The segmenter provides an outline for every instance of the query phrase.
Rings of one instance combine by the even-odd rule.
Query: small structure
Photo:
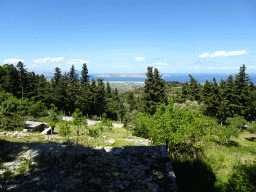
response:
[[[241,128],[244,130],[247,130],[248,129],[248,125],[245,125],[238,127]]]
[[[30,121],[25,121],[25,123],[27,127],[27,129],[23,129],[23,131],[33,132],[37,131],[42,132],[47,128],[49,128],[49,124],[47,123],[42,122]]]

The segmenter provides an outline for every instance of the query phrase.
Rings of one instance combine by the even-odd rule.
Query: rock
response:
[[[111,145],[115,143],[115,140],[113,139],[109,139],[111,140],[106,141],[106,145]]]
[[[0,135],[3,135],[13,137],[18,137],[16,138],[21,137],[25,137],[29,136],[25,133],[19,132],[12,133],[8,133],[2,132],[4,133],[0,133]]]
[[[26,159],[30,159],[32,163],[39,164],[41,168],[34,172],[30,173],[28,177],[20,178],[12,183],[8,182],[5,186],[9,187],[13,184],[16,184],[14,191],[29,191],[34,189],[40,191],[40,190],[49,191],[49,187],[51,187],[51,191],[68,191],[69,187],[71,192],[82,188],[88,191],[142,191],[161,192],[166,191],[175,192],[177,191],[176,182],[176,178],[170,162],[161,162],[157,160],[160,156],[165,158],[165,153],[167,156],[166,148],[163,146],[125,146],[121,148],[115,147],[105,147],[99,150],[101,155],[98,156],[92,155],[91,150],[85,147],[73,146],[64,150],[63,146],[66,146],[66,143],[58,144],[59,143],[48,142],[50,143],[38,144],[32,147],[21,155]],[[44,149],[46,152],[46,156],[40,161],[36,160],[36,158]],[[17,162],[15,160],[6,165],[12,169]],[[33,179],[38,175],[40,175],[40,181]],[[0,170],[5,171],[4,168],[0,168]],[[66,155],[63,157],[64,151]],[[52,155],[48,154],[50,151]]]
[[[102,137],[105,141],[107,138],[107,136],[102,136]]]
[[[112,123],[113,127],[121,128],[125,125],[122,124],[118,124]]]
[[[97,179],[93,178],[88,182],[94,184],[95,184],[99,186],[101,185],[101,179],[99,178],[95,178]]]

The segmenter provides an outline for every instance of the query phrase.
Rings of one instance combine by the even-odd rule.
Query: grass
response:
[[[244,130],[238,138],[232,138],[230,143],[226,145],[222,145],[215,143],[210,143],[203,148],[203,153],[195,158],[191,158],[184,155],[174,156],[169,155],[177,178],[177,185],[181,191],[187,191],[186,186],[190,186],[190,191],[214,191],[218,192],[241,191],[255,191],[256,189],[249,185],[256,185],[255,181],[256,173],[256,157],[255,140],[256,134],[250,134]]]

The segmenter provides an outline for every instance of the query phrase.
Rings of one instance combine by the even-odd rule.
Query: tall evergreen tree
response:
[[[33,97],[36,97],[37,93],[37,82],[39,77],[34,74],[36,73],[32,72],[28,72],[28,82],[27,91],[28,89],[27,94],[27,98],[29,99]]]
[[[109,82],[107,82],[106,89],[106,97],[108,98],[112,98],[111,89]]]
[[[192,77],[193,76],[189,74],[190,79],[189,84],[190,82],[189,86],[189,90],[190,100],[194,101],[198,101],[199,103],[201,102],[200,93],[201,88],[201,84],[199,84],[197,80]]]
[[[71,114],[76,111],[74,109],[79,107],[74,104],[77,103],[77,95],[79,88],[78,78],[78,74],[76,74],[74,65],[72,65],[72,66],[69,73],[68,74],[68,79],[69,81],[67,89],[67,95],[68,101],[67,101],[69,108],[69,112],[70,110]]]
[[[8,65],[10,64],[6,64],[1,67],[1,77],[0,84],[2,84],[5,91],[13,94],[13,96],[20,98],[20,92],[19,94],[20,88],[19,90],[20,84],[19,79],[16,77],[19,77],[19,71],[12,65],[14,64]]]
[[[232,75],[228,75],[230,76],[225,80],[226,82],[226,89],[224,91],[224,95],[226,95],[226,99],[228,102],[227,107],[228,105],[228,111],[227,109],[228,115],[228,117],[232,117],[232,118],[234,117],[236,108],[240,106],[237,106],[236,102],[236,98],[237,96],[235,95],[234,80]]]
[[[64,75],[61,76],[58,87],[59,87],[58,92],[59,90],[59,95],[61,95],[59,102],[61,104],[57,107],[59,107],[59,110],[63,110],[66,115],[69,115],[70,108],[69,108],[70,106],[69,99],[67,95],[68,92],[69,80],[68,74],[65,71]]]
[[[219,95],[218,100],[219,104],[218,108],[217,117],[221,123],[226,122],[227,117],[229,117],[229,106],[228,108],[229,101],[227,100],[225,92],[226,88],[226,81],[225,81],[221,79],[221,81],[219,87]]]
[[[205,110],[206,115],[211,116],[209,115],[213,115],[212,112],[213,107],[211,98],[212,94],[212,83],[207,80],[206,81],[202,90],[202,94],[201,92],[202,98],[204,105],[206,105],[206,112]]]
[[[97,114],[98,115],[102,116],[103,112],[104,114],[106,102],[105,97],[105,86],[103,82],[103,79],[100,78],[96,80],[99,82],[97,82],[96,95],[97,95],[96,98]]]
[[[148,67],[147,70],[147,74],[146,72],[147,79],[145,81],[144,92],[144,96],[143,101],[144,99],[144,105],[143,107],[145,112],[151,114],[151,115],[155,113],[156,109],[155,96],[153,87],[154,85],[154,76],[152,68],[154,67]]]
[[[44,101],[45,90],[44,89],[46,85],[46,81],[47,83],[46,79],[45,79],[43,74],[42,73],[39,77],[38,81],[37,92],[36,100],[41,100],[43,103]]]
[[[246,105],[249,93],[249,81],[250,81],[249,77],[245,72],[246,68],[244,64],[242,65],[244,66],[240,67],[240,71],[236,76],[234,81],[235,89],[236,100],[236,104],[239,106],[236,110],[236,114],[240,115],[238,116],[243,116],[245,115],[245,111],[247,107]]]
[[[81,82],[81,84],[86,84],[90,81],[89,80],[90,75],[88,75],[88,71],[86,63],[84,63],[82,68],[81,75],[82,76],[80,80]]]
[[[19,77],[21,84],[20,88],[21,90],[21,98],[25,97],[27,92],[28,76],[27,78],[28,74],[27,69],[25,69],[25,66],[20,60],[16,66],[17,70],[18,68],[19,73]]]
[[[54,75],[53,79],[55,84],[58,85],[61,77],[61,69],[57,67],[56,66]]]
[[[144,92],[143,97],[144,104],[143,105],[143,111],[149,114],[153,115],[156,111],[157,106],[161,103],[167,104],[167,99],[165,91],[165,82],[161,77],[157,69],[154,70],[154,74],[153,72],[152,67],[149,67],[148,66],[146,75],[148,79],[145,80]]]
[[[97,111],[96,106],[96,97],[97,99],[96,90],[96,82],[93,78],[89,87],[89,105],[90,113],[88,114],[95,115],[96,115]]]
[[[154,78],[154,85],[155,101],[157,103],[164,103],[166,106],[168,103],[168,102],[165,90],[165,84],[166,82],[162,79],[162,75],[160,75],[158,69],[156,68],[155,67],[153,76]]]

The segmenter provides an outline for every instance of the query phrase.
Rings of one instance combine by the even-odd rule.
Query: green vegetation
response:
[[[83,64],[82,77],[79,81],[73,65],[68,74],[61,75],[61,70],[56,67],[54,77],[51,81],[47,82],[43,75],[40,76],[27,72],[23,63],[19,62],[16,69],[13,65],[6,64],[0,67],[0,130],[11,132],[24,129],[24,120],[39,120],[50,124],[59,135],[54,141],[59,143],[66,141],[70,147],[73,144],[94,148],[98,146],[108,146],[102,137],[116,140],[112,146],[119,147],[126,145],[135,145],[122,139],[131,138],[145,138],[153,140],[153,145],[168,144],[169,154],[177,179],[177,184],[181,192],[185,190],[184,183],[190,186],[190,191],[216,191],[220,192],[239,191],[255,191],[256,137],[256,125],[255,121],[256,111],[255,85],[251,82],[245,71],[245,66],[240,67],[240,71],[233,80],[232,75],[218,84],[213,77],[213,83],[208,81],[202,86],[190,75],[190,82],[185,83],[173,82],[165,82],[156,68],[153,73],[152,67],[148,67],[146,86],[127,92],[120,96],[116,87],[113,91],[109,83],[104,84],[103,79],[89,81],[87,65]],[[1,145],[7,142],[22,143],[28,147],[40,142],[45,143],[50,142],[49,137],[34,133],[29,133],[27,138],[16,138],[0,136]],[[101,119],[101,123],[88,126],[86,117],[96,115]],[[0,154],[5,163],[11,159],[12,148]],[[29,169],[34,169],[28,160],[19,170],[21,176]],[[2,176],[2,186],[7,178],[13,178],[8,170]],[[72,114],[73,121],[63,121],[61,116]],[[124,128],[114,128],[111,123],[124,123]],[[239,128],[246,124],[250,128],[246,130]],[[40,117],[44,114],[49,117]],[[95,150],[95,155],[99,155]]]

